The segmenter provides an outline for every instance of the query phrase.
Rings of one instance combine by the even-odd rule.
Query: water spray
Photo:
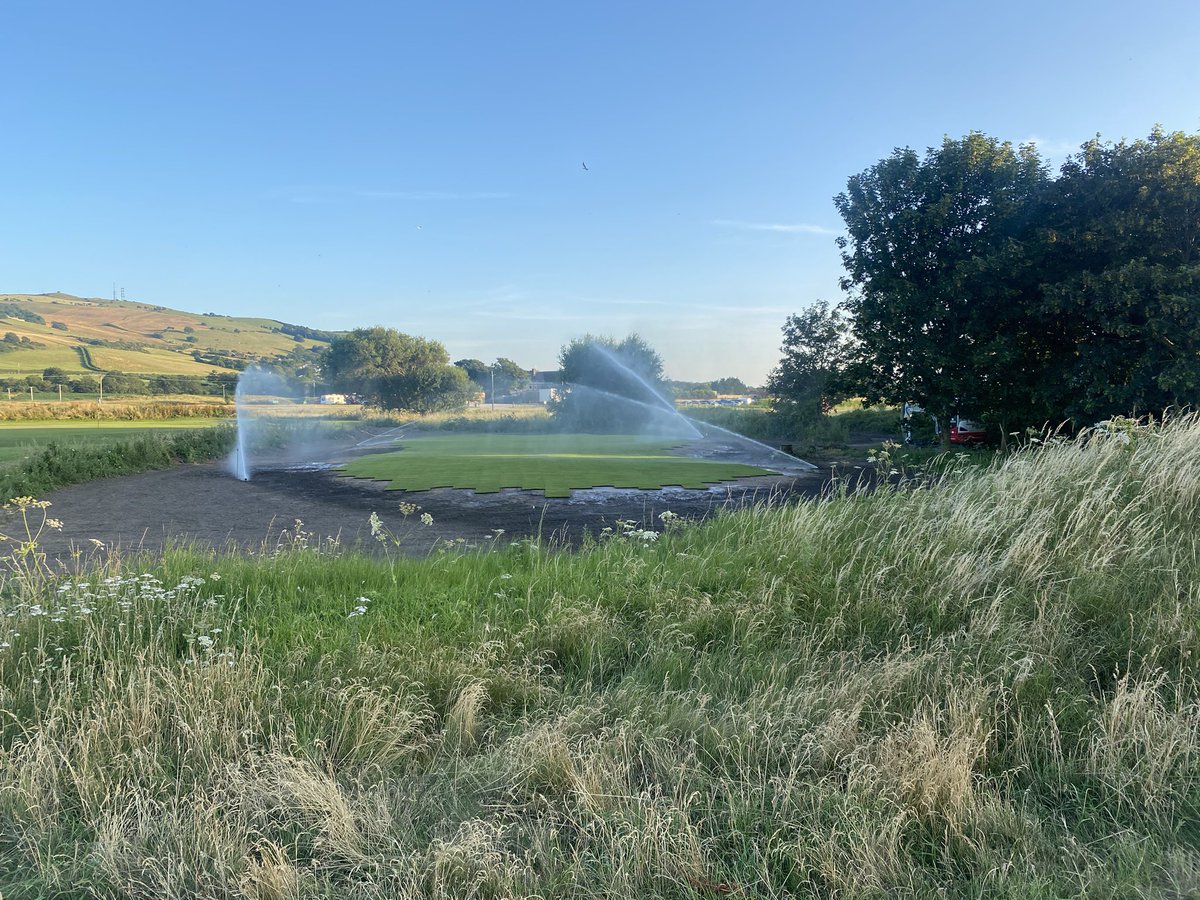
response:
[[[289,402],[294,402],[296,387],[279,374],[253,365],[239,375],[234,398],[235,402],[237,435],[235,446],[228,462],[230,473],[240,481],[250,482],[253,472],[251,454],[261,430],[261,416],[258,410],[262,404],[277,405],[285,398]]]

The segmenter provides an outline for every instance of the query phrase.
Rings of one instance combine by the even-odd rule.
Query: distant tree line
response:
[[[105,395],[146,395],[189,394],[213,396],[231,395],[236,388],[237,373],[218,373],[206,376],[182,375],[136,375],[113,371],[104,373],[103,387]],[[42,373],[19,377],[0,378],[0,390],[28,392],[31,387],[37,392],[56,392],[61,385],[64,393],[91,395],[99,392],[101,384],[99,375],[72,375],[57,367],[48,367]]]
[[[453,364],[462,369],[468,377],[488,399],[492,399],[493,389],[496,396],[509,395],[526,389],[531,381],[529,372],[511,359],[502,357],[497,359],[491,365],[474,358],[457,360]]]
[[[834,308],[822,303],[788,319],[784,329],[783,356],[769,383],[786,413],[799,418],[815,415],[828,400],[851,393],[890,403],[916,401],[937,417],[962,412],[995,424],[1003,434],[1011,426],[1072,420],[1083,425],[1114,414],[1151,414],[1200,401],[1200,136],[1155,129],[1146,139],[1114,143],[1090,140],[1053,175],[1033,144],[1018,146],[978,133],[946,141],[922,154],[903,148],[854,177],[834,201],[846,227],[842,248],[844,301]]]
[[[40,315],[24,308],[17,304],[7,303],[0,303],[0,317],[14,318],[36,324],[45,324],[45,319]]]
[[[324,342],[331,342],[337,337],[334,333],[299,325],[284,323],[274,330],[297,339],[307,339]]]
[[[46,344],[32,340],[28,337],[23,335],[19,336],[13,332],[7,332],[0,341],[0,353],[22,350],[37,349],[44,349]]]

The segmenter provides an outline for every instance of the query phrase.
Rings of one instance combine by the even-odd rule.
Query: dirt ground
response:
[[[97,481],[61,489],[46,497],[53,503],[51,514],[65,523],[62,531],[43,533],[41,544],[51,558],[67,562],[74,547],[90,551],[94,539],[122,552],[160,549],[166,544],[192,544],[220,551],[269,550],[298,538],[310,544],[336,539],[343,546],[379,547],[370,534],[368,519],[374,511],[401,540],[402,551],[422,556],[443,541],[488,542],[501,529],[503,541],[538,535],[560,544],[575,545],[586,531],[594,535],[619,520],[633,520],[648,528],[661,529],[658,515],[666,510],[692,520],[704,519],[721,509],[773,500],[785,502],[818,496],[829,482],[833,462],[844,472],[848,461],[830,459],[808,472],[802,463],[786,475],[742,479],[699,491],[668,487],[661,490],[588,489],[575,492],[570,498],[546,498],[538,491],[506,490],[493,494],[477,494],[470,490],[442,489],[420,492],[386,491],[382,483],[343,477],[329,467],[355,453],[345,448],[323,453],[323,462],[304,466],[283,458],[260,466],[249,483],[234,479],[223,462],[181,466],[168,470]],[[401,500],[418,505],[421,512],[404,518],[398,509]],[[432,515],[432,526],[421,525],[420,513]]]

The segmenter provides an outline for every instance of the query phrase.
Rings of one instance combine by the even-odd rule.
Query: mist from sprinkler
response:
[[[624,363],[612,350],[599,344],[592,344],[590,349],[620,381],[621,389],[629,389],[641,396],[642,400],[583,384],[570,385],[571,393],[583,392],[578,399],[600,404],[615,404],[638,408],[643,417],[643,423],[638,432],[647,436],[686,437],[692,440],[703,440],[717,433],[742,448],[742,452],[764,457],[774,468],[786,471],[814,471],[816,467],[779,449],[721,426],[691,418],[680,412],[673,402],[661,394],[647,379]],[[671,433],[662,427],[665,422],[675,426],[675,433]]]
[[[303,398],[304,387],[272,371],[256,366],[250,366],[239,375],[235,396],[237,432],[235,447],[228,461],[228,469],[236,479],[247,482],[251,480],[254,470],[253,454],[262,447],[272,418],[283,404],[295,405],[298,397]]]
[[[598,364],[597,379],[604,387],[583,383],[566,384],[567,395],[556,410],[559,430],[600,431],[697,443],[719,436],[741,454],[756,458],[757,463],[785,472],[812,471],[815,467],[780,450],[726,428],[686,416],[645,377],[630,367],[607,347],[592,344],[593,364]],[[253,366],[240,373],[235,394],[237,441],[228,462],[228,472],[241,481],[250,481],[262,461],[261,454],[270,441],[274,457],[286,456],[290,464],[313,464],[321,451],[313,442],[325,420],[305,414],[304,418],[286,417],[287,407],[303,402],[304,386],[267,369]],[[394,444],[406,437],[413,423],[392,428],[359,441],[352,449],[364,451]],[[286,438],[287,454],[278,445]],[[486,443],[487,433],[478,436]],[[289,421],[285,429],[280,420]]]

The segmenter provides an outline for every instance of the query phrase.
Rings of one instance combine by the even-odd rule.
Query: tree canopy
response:
[[[566,398],[555,407],[556,417],[568,426],[582,430],[617,432],[621,431],[638,432],[651,427],[667,413],[669,418],[675,407],[665,397],[662,358],[646,341],[635,333],[619,341],[609,336],[586,335],[575,339],[560,350],[559,361],[563,383],[573,386]]]
[[[751,388],[745,384],[742,380],[736,377],[731,376],[718,379],[709,384],[713,391],[719,394],[735,394],[742,395],[751,393]]]
[[[324,375],[335,389],[362,394],[368,401],[390,408],[405,408],[422,412],[463,406],[475,391],[463,369],[450,365],[448,353],[440,342],[404,334],[393,329],[377,326],[352,331],[333,340],[324,357]]]
[[[769,375],[768,390],[776,397],[775,412],[787,422],[794,425],[809,424],[820,416],[829,405],[842,398],[839,392],[844,377],[847,349],[846,326],[842,311],[824,301],[819,301],[800,314],[789,316],[784,326],[783,357],[780,363]]]
[[[1084,423],[1113,414],[1157,413],[1170,406],[1200,402],[1200,136],[1154,130],[1147,139],[1128,142],[1089,141],[1052,176],[1032,145],[1019,146],[977,133],[945,141],[922,156],[906,147],[852,178],[834,201],[847,227],[841,246],[846,296],[847,377],[869,400],[916,401],[937,416],[964,413],[1006,426],[1072,419]],[[773,378],[773,389],[799,403],[805,390],[790,375],[803,360],[789,357],[790,348],[807,346],[805,333],[821,323],[792,316],[785,327],[784,359]]]
[[[986,388],[1014,364],[1008,338],[1026,312],[1019,282],[1008,278],[1029,215],[1047,181],[1046,169],[1032,146],[1016,148],[1010,143],[975,133],[958,140],[948,139],[921,158],[912,149],[899,150],[849,181],[847,190],[834,199],[848,234],[839,240],[846,275],[841,279],[857,353],[853,373],[868,399],[898,403],[916,398],[935,415],[946,416],[963,405],[973,408],[1001,403]]]
[[[663,363],[659,354],[638,334],[633,333],[620,341],[610,336],[585,335],[572,341],[560,350],[559,363],[563,381],[570,384],[579,384],[646,401],[647,387],[661,394],[663,378]]]
[[[1154,130],[1146,140],[1108,144],[1092,139],[1063,166],[1061,177],[1055,182],[1046,227],[1048,269],[1059,276],[1044,284],[1044,303],[1071,352],[1058,355],[1051,384],[1063,391],[1060,401],[1072,415],[1095,416],[1114,413],[1153,412],[1172,405],[1193,404],[1200,400],[1200,136]]]

